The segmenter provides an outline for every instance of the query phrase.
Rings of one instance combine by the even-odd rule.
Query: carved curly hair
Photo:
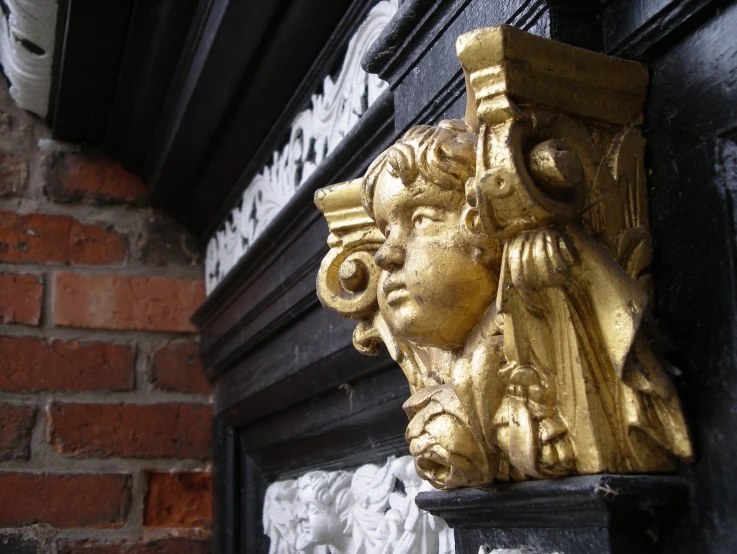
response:
[[[436,126],[416,126],[407,131],[404,136],[380,155],[369,167],[361,185],[361,201],[368,214],[373,218],[373,198],[378,178],[382,171],[386,169],[406,186],[410,185],[420,176],[438,186],[445,189],[458,189],[463,193],[466,181],[475,174],[477,134],[462,120],[443,120]]]

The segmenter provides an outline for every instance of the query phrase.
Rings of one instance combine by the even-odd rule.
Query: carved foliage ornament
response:
[[[419,474],[439,488],[474,486],[503,481],[581,474],[673,471],[678,460],[691,461],[692,447],[676,392],[648,338],[651,249],[643,159],[644,141],[639,130],[648,74],[642,65],[586,51],[503,26],[473,31],[458,38],[457,51],[466,76],[468,100],[465,120],[413,128],[374,161],[363,178],[317,191],[316,204],[328,220],[330,250],[319,271],[317,288],[322,304],[358,322],[353,342],[361,353],[376,354],[382,341],[407,376],[412,395],[403,406],[410,420],[406,435]]]

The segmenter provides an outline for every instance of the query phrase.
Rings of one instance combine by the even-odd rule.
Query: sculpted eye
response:
[[[434,222],[442,221],[442,214],[436,209],[425,207],[416,209],[412,217],[412,223],[414,228],[422,228],[426,227]]]

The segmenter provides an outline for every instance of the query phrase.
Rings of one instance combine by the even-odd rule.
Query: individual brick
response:
[[[0,324],[20,324],[32,326],[38,326],[40,322],[42,306],[43,287],[41,278],[34,275],[24,274],[0,273]]]
[[[125,236],[98,226],[83,224],[70,217],[35,213],[27,215],[19,215],[14,212],[2,211],[0,215],[0,262],[15,263],[69,264],[78,265],[113,265],[123,263],[127,253],[127,241]]]
[[[86,328],[180,332],[195,332],[194,328],[189,321],[194,311],[204,301],[204,286],[202,280],[193,280],[153,277],[114,275],[87,275],[68,273],[58,273],[54,278],[53,324],[61,326]]]
[[[35,419],[36,410],[35,406],[0,403],[0,461],[21,459],[26,461],[30,456],[32,431]]]
[[[212,552],[210,541],[206,540],[185,538],[172,538],[145,542],[113,541],[107,542],[84,540],[80,541],[68,540],[61,540],[57,542],[58,554],[208,554]]]
[[[129,346],[97,342],[82,343],[75,341],[45,340],[34,337],[7,337],[0,337],[0,390],[16,392],[63,391],[114,391],[131,390],[134,382],[135,349]]]
[[[28,177],[28,166],[27,161],[23,157],[7,153],[0,153],[0,197],[8,198],[18,196],[25,188]]]
[[[56,202],[63,203],[74,202],[97,205],[108,204],[142,204],[146,197],[146,187],[140,179],[123,168],[122,164],[115,160],[96,153],[54,152],[47,157],[44,169],[45,178],[44,191],[48,198]]]
[[[144,525],[148,527],[186,528],[204,528],[209,527],[212,517],[212,488],[210,472],[181,472],[179,473],[150,473],[144,507]]]
[[[0,527],[17,527],[43,523],[60,528],[94,527],[101,528],[117,528],[124,524],[130,505],[130,491],[131,481],[129,475],[44,474],[14,473],[0,473],[0,488],[4,501],[0,503]]]
[[[164,391],[203,394],[210,394],[210,386],[203,372],[203,367],[197,352],[197,343],[192,341],[179,341],[165,344],[157,349],[151,358],[150,379],[156,388]]]
[[[175,403],[148,405],[118,404],[54,403],[47,408],[47,438],[57,452],[66,456],[107,458],[112,457],[135,458],[155,458],[160,457],[206,459],[210,458],[210,443],[212,411],[210,406]]]

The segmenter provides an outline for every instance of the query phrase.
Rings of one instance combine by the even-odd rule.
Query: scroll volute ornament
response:
[[[372,355],[383,341],[408,378],[412,395],[403,406],[410,419],[406,435],[419,474],[441,489],[483,485],[493,482],[579,474],[675,471],[677,460],[691,461],[692,448],[677,394],[647,335],[652,284],[649,272],[651,250],[643,160],[644,141],[639,130],[648,76],[642,65],[579,49],[504,26],[476,30],[459,37],[456,50],[466,75],[468,102],[465,120],[413,128],[372,163],[363,179],[319,190],[315,200],[329,222],[331,250],[323,262],[316,284],[322,304],[359,322],[353,337],[357,350]]]

